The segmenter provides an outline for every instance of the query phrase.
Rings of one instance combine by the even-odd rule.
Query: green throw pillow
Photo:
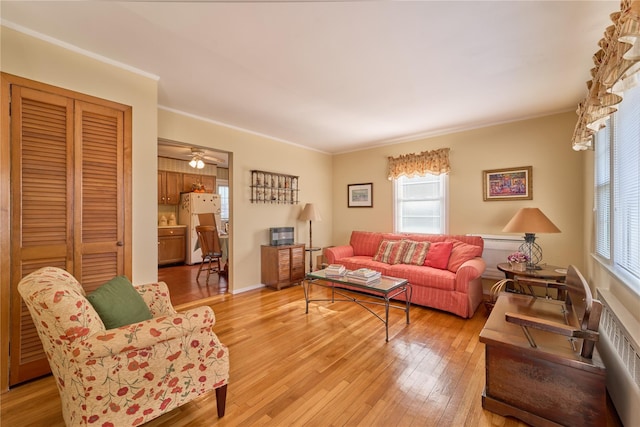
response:
[[[124,276],[117,276],[88,295],[87,298],[95,309],[102,320],[107,330],[147,320],[152,318],[151,312],[141,296],[135,289],[129,280]]]

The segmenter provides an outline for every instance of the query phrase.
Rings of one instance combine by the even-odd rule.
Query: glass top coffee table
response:
[[[354,302],[364,308],[384,323],[385,327],[385,341],[388,341],[388,320],[390,308],[400,309],[406,312],[406,323],[410,324],[410,303],[413,289],[406,279],[384,276],[374,282],[367,284],[356,283],[345,276],[327,276],[324,269],[307,274],[302,284],[304,290],[306,305],[305,313],[308,314],[309,302],[332,301],[349,301]],[[331,289],[331,298],[324,298],[314,299],[311,295],[313,285],[319,286]],[[389,300],[403,294],[405,299],[404,304],[392,304]],[[372,310],[370,305],[384,306],[384,317]],[[343,298],[336,300],[336,294]],[[358,298],[367,296],[367,299]]]

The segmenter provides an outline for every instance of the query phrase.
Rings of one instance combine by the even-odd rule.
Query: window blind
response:
[[[409,178],[403,175],[395,180],[395,204],[395,232],[421,233],[432,234],[445,234],[447,230],[447,203],[448,183],[447,174],[435,175],[426,173],[426,175]]]
[[[640,85],[626,92],[617,112],[614,116],[613,141],[613,167],[614,209],[613,213],[614,235],[613,245],[614,249],[614,263],[619,267],[636,278],[640,280]]]
[[[595,253],[606,259],[610,259],[611,254],[610,249],[610,243],[611,223],[610,219],[611,205],[611,160],[610,151],[611,147],[610,140],[610,125],[608,120],[606,126],[595,135],[595,210],[596,231],[595,242]]]

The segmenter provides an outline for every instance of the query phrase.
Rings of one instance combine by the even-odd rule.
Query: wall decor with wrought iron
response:
[[[257,170],[251,170],[251,203],[258,203],[293,204],[298,204],[299,177],[291,175]]]

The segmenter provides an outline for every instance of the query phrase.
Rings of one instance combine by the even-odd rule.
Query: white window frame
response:
[[[403,201],[401,197],[402,192],[401,187],[403,180],[419,179],[420,177],[411,178],[403,177],[394,180],[393,191],[393,208],[394,233],[412,233],[435,234],[448,234],[448,227],[449,223],[448,219],[449,205],[449,185],[448,174],[443,174],[437,175],[427,174],[431,178],[437,178],[439,182],[439,194],[435,197],[427,197],[419,200],[436,200],[440,202],[440,211],[439,215],[440,221],[440,229],[436,230],[434,229],[428,232],[421,232],[402,229],[402,205]]]
[[[230,196],[230,190],[228,180],[218,179],[216,181],[216,193],[220,195],[221,207],[221,220],[225,221],[229,221],[230,211],[230,206],[229,202]],[[227,187],[227,196],[225,202],[223,195],[220,194],[219,189],[221,187]],[[226,206],[226,218],[225,215],[225,204]]]
[[[629,269],[629,259],[633,264],[633,256],[629,256],[631,246],[637,251],[640,238],[640,233],[629,233],[618,198],[625,187],[619,183],[622,174],[619,169],[619,161],[631,157],[620,153],[620,144],[624,147],[622,151],[632,148],[637,150],[640,145],[640,128],[637,124],[640,120],[640,86],[626,92],[622,102],[618,107],[618,112],[613,114],[607,128],[601,129],[595,137],[595,143],[610,144],[609,152],[604,154],[609,157],[610,202],[609,206],[610,212],[603,214],[608,215],[609,223],[598,220],[603,218],[602,213],[598,212],[597,188],[594,188],[594,213],[595,229],[593,257],[633,291],[640,295],[640,270],[633,271]],[[607,161],[600,158],[604,153],[596,147],[594,158],[594,184],[598,185],[598,175],[606,167]],[[636,125],[633,132],[624,134],[619,129],[621,117]],[[626,170],[632,176],[631,183],[636,179],[640,179],[640,168],[635,169],[632,163]],[[609,257],[606,256],[606,251],[602,251],[602,243],[597,240],[603,236],[609,236]],[[600,227],[609,227],[605,231]],[[633,97],[628,95],[633,90]],[[635,115],[630,115],[630,110]]]

